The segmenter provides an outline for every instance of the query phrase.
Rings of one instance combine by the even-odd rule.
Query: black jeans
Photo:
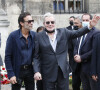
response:
[[[72,84],[73,90],[80,90],[81,83],[80,72],[80,67],[78,65],[76,69],[73,73],[72,71]]]
[[[43,90],[43,84],[42,80],[38,80],[37,83],[37,90]]]
[[[25,86],[25,90],[34,90],[34,76],[33,69],[31,68],[29,69],[24,69],[20,70],[20,75],[19,79],[22,81],[24,81]],[[19,83],[15,84],[12,84],[12,90],[20,90],[21,88],[21,84],[17,84]]]

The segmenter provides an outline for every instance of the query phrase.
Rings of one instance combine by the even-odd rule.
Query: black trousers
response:
[[[75,71],[76,72],[72,72],[72,84],[73,90],[80,90],[81,83],[80,72],[80,67],[77,67]]]
[[[43,90],[43,84],[42,80],[38,80],[37,83],[37,90]]]
[[[26,69],[20,70],[20,74],[19,77],[20,75],[19,80],[21,80],[21,82],[24,81],[25,86],[25,90],[34,90],[34,76],[33,69],[31,67],[30,69]],[[12,90],[20,90],[21,88],[21,83],[18,84],[17,82],[16,84],[12,84]]]
[[[43,80],[43,90],[69,90],[69,71],[68,74],[65,76],[68,78],[64,78],[63,74],[60,68],[58,68],[58,73],[57,80],[55,82],[51,82],[46,80]]]
[[[88,75],[90,74],[87,74],[81,71],[81,76],[80,74],[82,83],[83,90],[97,90],[96,87],[96,82]]]

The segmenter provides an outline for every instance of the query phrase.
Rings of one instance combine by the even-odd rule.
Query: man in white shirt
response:
[[[41,32],[36,34],[35,39],[35,51],[33,59],[34,63],[34,72],[35,72],[34,76],[35,80],[43,80],[43,90],[55,90],[57,87],[57,90],[69,90],[69,66],[67,58],[68,44],[68,40],[74,38],[75,38],[90,31],[91,30],[87,28],[89,27],[85,27],[76,31],[72,31],[68,30],[65,28],[56,29],[55,26],[55,18],[53,14],[49,13],[48,13],[44,15],[44,23],[45,29]],[[100,18],[99,16],[95,16],[93,20],[91,21],[90,28],[91,28],[95,25]]]

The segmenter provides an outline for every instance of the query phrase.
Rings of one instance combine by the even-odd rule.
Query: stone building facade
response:
[[[65,27],[68,26],[68,19],[70,16],[75,15],[75,16],[81,16],[82,12],[81,13],[71,13],[69,15],[68,10],[70,10],[70,12],[71,12],[71,8],[74,8],[74,12],[76,10],[77,7],[74,6],[79,6],[79,5],[82,5],[79,7],[80,8],[80,7],[83,8],[83,14],[84,12],[87,12],[92,14],[99,14],[100,13],[100,0],[24,0],[25,1],[25,5],[26,7],[25,8],[26,8],[26,11],[28,11],[31,12],[31,14],[33,15],[33,18],[35,20],[34,27],[33,28],[35,31],[38,26],[42,25],[42,15],[45,14],[46,12],[51,12],[51,13],[54,13],[57,19],[57,27]],[[23,0],[0,0],[1,1],[1,4],[4,11],[5,11],[8,17],[8,20],[10,22],[10,25],[9,25],[9,32],[16,29],[16,28],[18,28],[17,20],[18,16],[21,12],[22,11],[22,2]],[[58,4],[59,2],[62,2],[64,4],[65,13],[63,13],[61,14],[61,13],[57,13],[55,14],[55,10],[54,10],[54,7],[55,5],[54,5],[54,2],[56,2],[56,4]],[[73,7],[72,4],[74,4]],[[58,23],[58,22],[61,22],[61,23]],[[75,1],[74,3],[73,1]],[[61,23],[63,23],[62,25]],[[57,7],[57,5],[56,6]],[[64,12],[62,11],[62,12]],[[58,2],[58,3],[57,2]],[[70,5],[69,5],[70,4]],[[72,6],[72,7],[71,7]],[[73,11],[72,11],[73,12]],[[66,13],[67,12],[67,13]]]
[[[69,25],[68,18],[71,16],[79,16],[83,15],[81,14],[85,12],[95,15],[93,14],[97,14],[100,15],[100,0],[73,0],[75,1],[71,0],[25,0],[23,1],[25,1],[25,10],[30,12],[32,14],[33,18],[35,21],[33,27],[34,32],[36,30],[38,26],[42,26],[43,24],[43,18],[42,20],[43,14],[47,13],[45,12],[50,12],[55,14],[56,20],[56,24],[57,24],[56,26],[57,28],[62,27],[67,27]],[[14,30],[18,29],[18,17],[19,15],[22,11],[22,2],[23,0],[6,0],[0,0],[0,26],[1,40],[2,44],[1,45],[0,52],[2,55],[2,56],[4,60],[4,55],[6,40],[10,32],[14,31]],[[100,28],[100,24],[99,25],[98,23],[97,28]]]

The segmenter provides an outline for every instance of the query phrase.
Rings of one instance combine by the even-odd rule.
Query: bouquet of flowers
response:
[[[1,84],[9,84],[10,82],[7,75],[7,70],[6,72],[5,66],[1,66],[1,70],[0,75],[1,79],[0,80]]]

